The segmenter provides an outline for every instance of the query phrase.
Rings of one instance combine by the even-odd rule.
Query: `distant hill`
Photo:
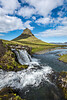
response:
[[[51,42],[51,44],[55,44],[62,45],[67,45],[67,42],[61,43],[62,42],[54,43],[56,42]]]
[[[11,41],[13,41],[21,43],[24,45],[32,47],[33,51],[33,52],[42,50],[50,48],[53,48],[53,45],[55,48],[56,45],[44,42],[34,36],[31,31],[27,28],[26,28],[21,35],[16,38]]]

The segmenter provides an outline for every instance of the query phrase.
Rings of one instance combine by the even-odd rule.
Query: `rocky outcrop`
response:
[[[65,97],[65,100],[67,100],[67,72],[60,72],[58,77],[57,80],[57,84],[58,86],[62,91]]]
[[[60,92],[62,99],[63,100],[67,100],[67,72],[55,72],[51,74],[50,77],[51,80],[49,80],[53,82],[51,83],[54,83],[58,88]]]
[[[8,88],[4,88],[1,90],[0,91],[0,100],[24,100],[26,99],[22,99],[19,95],[16,94],[15,90],[14,90],[9,87]]]
[[[28,66],[26,65],[22,65],[18,62],[16,61],[16,57],[14,52],[12,52],[11,48],[18,49],[24,49],[28,51],[30,55],[31,51],[31,48],[30,48],[26,46],[25,47],[20,45],[10,45],[10,44],[3,46],[4,45],[2,41],[0,41],[0,69],[2,69],[8,71],[18,71],[28,68]]]
[[[24,50],[24,49],[30,54],[31,54],[32,48],[27,46],[24,46],[16,44],[17,45],[7,45],[11,48],[10,49],[14,48],[12,49],[16,49],[19,50],[17,49]]]
[[[1,57],[5,54],[6,50],[6,46],[5,48],[1,39],[0,41],[0,57]]]

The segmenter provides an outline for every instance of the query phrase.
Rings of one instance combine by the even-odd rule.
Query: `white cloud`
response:
[[[56,29],[51,29],[41,32],[38,34],[36,34],[37,36],[42,37],[47,37],[60,36],[67,36],[67,26],[60,26]]]
[[[37,36],[42,37],[47,37],[60,36],[67,36],[67,17],[61,18],[60,17],[58,18],[53,20],[55,24],[60,24],[60,26],[59,26],[55,29],[49,29],[45,31],[41,32],[38,34],[36,34]]]
[[[27,18],[31,17],[34,13],[35,15],[35,9],[34,8],[26,7],[27,6],[23,7],[19,10],[17,14]]]
[[[52,10],[57,7],[61,5],[62,5],[64,0],[22,0],[22,2],[26,2],[30,4],[31,6],[35,7],[37,13],[43,16],[47,16],[51,11]]]
[[[36,17],[34,16],[31,18],[34,20],[36,20]]]
[[[31,27],[30,23],[32,22],[28,20],[28,21],[25,22],[24,25],[25,28],[30,28],[28,29],[33,30],[34,27]]]
[[[65,25],[67,25],[67,17],[61,18],[62,17],[55,18],[51,18],[49,15],[48,17],[40,18],[34,22],[37,23],[39,25],[43,24],[44,25],[49,24],[53,24],[54,26],[58,24]]]
[[[52,21],[54,20],[49,17],[43,17],[45,18],[40,18],[37,20],[36,21],[37,24],[48,24],[54,22]]]
[[[15,10],[19,7],[20,7],[20,5],[18,1],[19,0],[0,0],[0,6],[1,4],[2,8],[0,8],[0,15],[9,14],[13,14]]]
[[[21,21],[22,20],[16,17],[11,17],[6,15],[4,16],[0,16],[0,32],[6,32],[15,30],[20,29],[25,29],[26,27],[32,30],[34,28],[30,26],[31,21],[27,21],[24,23]]]
[[[5,32],[12,31],[18,29],[24,29],[23,23],[22,23],[21,19],[20,19],[16,17],[5,16],[7,15],[3,16],[0,16],[0,32]]]

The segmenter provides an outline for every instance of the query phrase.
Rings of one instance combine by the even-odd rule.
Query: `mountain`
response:
[[[14,39],[12,41],[21,43],[26,46],[32,47],[32,52],[35,52],[40,51],[46,49],[54,47],[52,46],[56,46],[56,45],[44,42],[34,36],[31,31],[27,28],[26,28],[21,35]]]
[[[64,43],[67,44],[67,42]]]
[[[26,28],[21,35],[14,39],[12,40],[17,41],[21,39],[26,39],[26,38],[34,36],[31,31],[27,28]]]

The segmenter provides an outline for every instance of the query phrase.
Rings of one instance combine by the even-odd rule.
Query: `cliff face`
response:
[[[3,43],[1,39],[0,42],[0,57],[1,57],[5,54],[6,50],[6,49],[3,45]]]

